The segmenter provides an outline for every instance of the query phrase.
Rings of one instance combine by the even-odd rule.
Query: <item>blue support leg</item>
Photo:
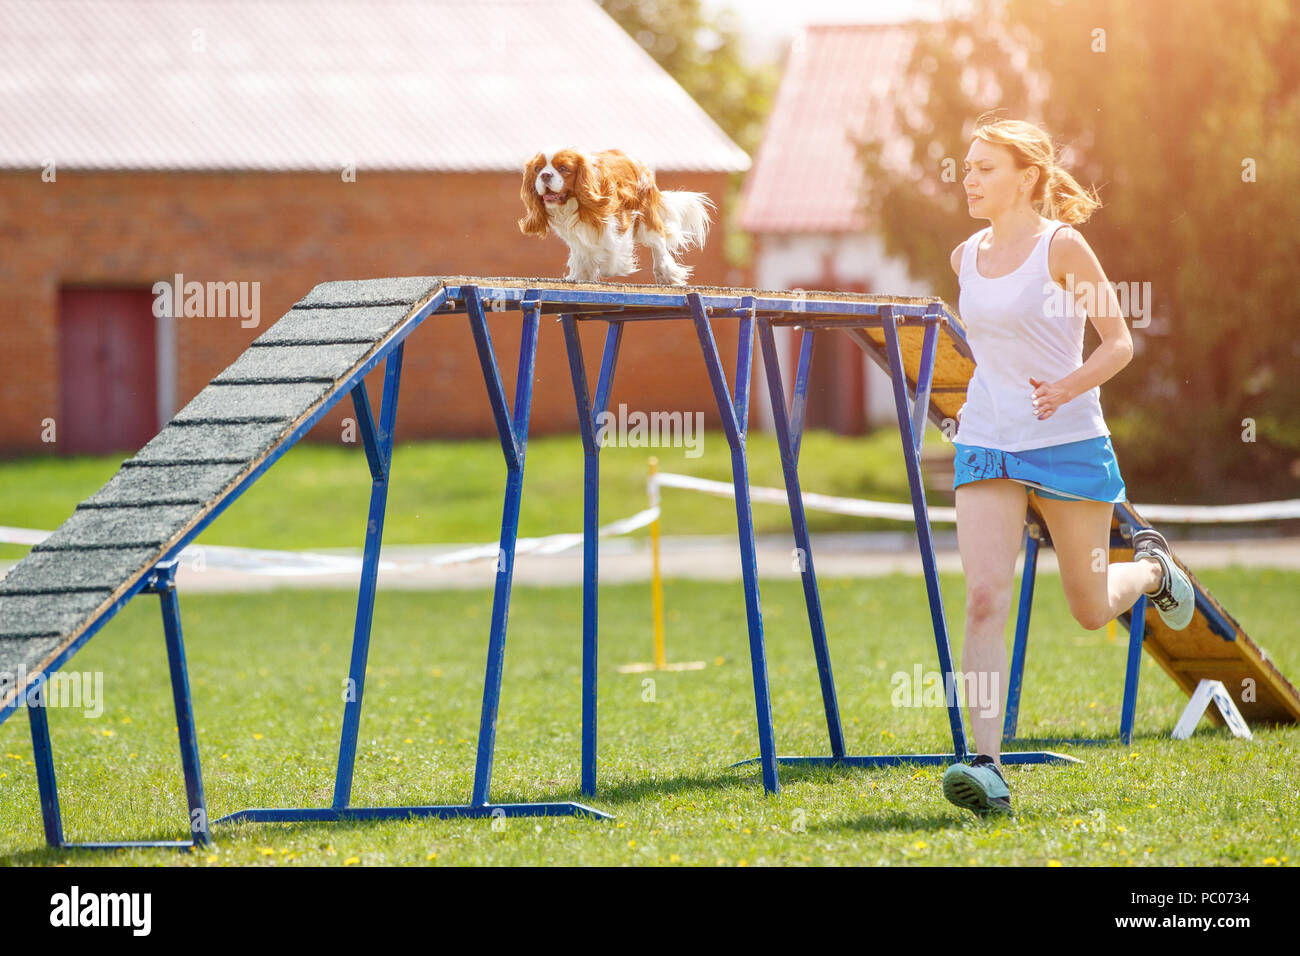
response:
[[[364,383],[359,381],[352,391],[352,398],[372,479],[362,570],[359,589],[344,716],[336,773],[333,806],[338,809],[348,806],[350,800],[369,646],[388,489],[397,402],[400,388],[404,342],[386,359],[384,387],[379,423],[376,427]]]
[[[581,789],[586,796],[595,796],[596,786],[598,620],[599,504],[599,457],[601,437],[597,419],[606,411],[623,330],[622,321],[613,321],[608,325],[594,403],[589,396],[585,365],[575,316],[568,315],[561,317],[584,450],[584,514],[582,722]]]
[[[65,847],[58,793],[45,702],[45,678],[33,689],[29,689],[27,705],[45,837],[48,845],[52,847]]]
[[[1120,739],[1126,745],[1131,745],[1135,717],[1140,670],[1141,655],[1145,636],[1147,595],[1141,594],[1131,609],[1130,636],[1126,667],[1126,676],[1121,718]]]
[[[924,432],[914,429],[906,392],[907,376],[903,363],[898,330],[891,306],[881,305],[881,318],[891,369],[891,380],[915,520],[937,649],[946,688],[956,685],[948,630],[938,576],[924,487],[920,470],[920,453]],[[959,700],[953,694],[947,703],[955,754],[966,754],[966,742]],[[929,349],[930,363],[917,371],[917,395],[928,394],[933,375],[934,349]]]
[[[176,564],[172,561],[164,576],[154,587],[160,597],[180,749],[187,797],[192,842],[196,847],[210,844],[210,832],[200,762],[180,617],[178,600],[174,577]]]
[[[64,849],[91,849],[98,850],[139,848],[187,849],[210,843],[209,824],[206,807],[175,584],[176,560],[156,564],[140,593],[158,593],[160,599],[184,780],[189,810],[190,839],[181,841],[115,841],[72,843],[65,840],[46,709],[48,675],[41,675],[27,692],[28,711],[45,836],[48,846]]]
[[[473,791],[470,805],[482,807],[488,804],[504,658],[505,644],[518,526],[540,311],[535,300],[524,306],[525,318],[522,331],[513,415],[506,413],[504,394],[478,289],[469,289],[466,298],[474,337],[484,375],[491,397],[507,467],[507,477],[485,678]]]
[[[753,346],[753,297],[742,298],[741,313],[748,308],[748,315],[740,319],[734,400],[728,390],[708,316],[698,293],[687,293],[687,298],[723,425],[730,447],[749,636],[752,678],[754,686],[763,783],[767,792],[776,794],[779,790],[775,744],[760,600],[745,444]]]
[[[803,418],[815,330],[809,329],[803,333],[794,391],[797,416],[792,422],[786,415],[784,391],[774,337],[769,320],[761,317],[758,321],[759,336],[782,465],[815,657],[817,664],[832,757],[845,756],[845,745],[809,535],[798,473],[798,449],[801,443]]]
[[[1003,735],[1003,742],[1008,743],[1015,739],[1016,733],[1024,667],[1036,574],[1037,561],[1040,547],[1036,538],[1027,528],[1024,537],[1025,556],[1022,574],[1017,622],[1012,660],[1010,668]]]

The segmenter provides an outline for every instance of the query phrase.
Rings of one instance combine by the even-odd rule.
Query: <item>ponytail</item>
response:
[[[1038,126],[1019,120],[992,118],[989,112],[977,119],[973,136],[992,144],[1006,146],[1009,150],[1018,169],[1037,167],[1040,173],[1030,198],[1032,207],[1043,217],[1076,225],[1086,222],[1094,211],[1103,205],[1094,189],[1084,189],[1065,168],[1057,163],[1054,148],[1048,135]]]
[[[1086,222],[1094,211],[1102,205],[1095,190],[1085,190],[1067,170],[1055,164],[1049,171],[1043,192],[1041,213],[1045,218],[1057,220],[1076,225]]]

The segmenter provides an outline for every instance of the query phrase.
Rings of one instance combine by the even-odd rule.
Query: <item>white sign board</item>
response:
[[[1190,737],[1211,702],[1217,706],[1227,725],[1236,738],[1254,739],[1245,721],[1222,682],[1217,680],[1202,679],[1172,733],[1173,739],[1186,739]]]

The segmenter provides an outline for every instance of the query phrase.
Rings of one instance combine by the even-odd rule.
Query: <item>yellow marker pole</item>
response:
[[[654,664],[656,669],[662,670],[666,665],[663,614],[663,597],[660,564],[659,520],[657,517],[650,525],[652,552],[652,597],[653,619]],[[657,472],[657,457],[649,457],[649,503],[651,508],[658,507],[660,503],[658,486],[654,479]]]
[[[1108,641],[1113,642],[1116,640],[1116,619],[1112,619],[1108,622],[1107,629],[1107,635]]]

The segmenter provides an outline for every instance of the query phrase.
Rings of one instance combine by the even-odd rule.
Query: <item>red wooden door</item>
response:
[[[157,432],[156,320],[152,312],[153,294],[147,289],[61,289],[59,295],[59,348],[61,412],[56,424],[57,447],[65,454],[84,453],[135,452]]]

